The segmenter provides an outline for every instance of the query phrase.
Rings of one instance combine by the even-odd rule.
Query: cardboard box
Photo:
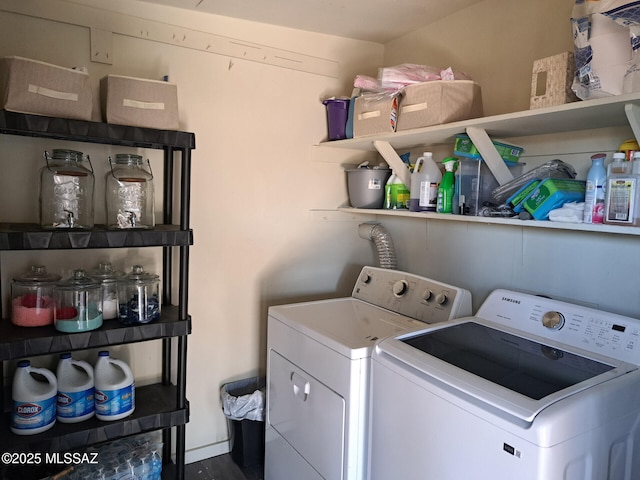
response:
[[[564,52],[564,53],[534,61],[532,75],[530,109],[549,107],[577,101],[579,100],[572,90],[572,85],[575,72],[575,65],[574,54],[571,52]]]
[[[454,80],[452,81],[433,81],[415,84],[405,87],[402,91],[397,127],[397,131],[424,127],[475,118],[483,116],[483,109],[480,85],[470,80]]]
[[[85,72],[38,61],[15,56],[1,58],[0,63],[0,108],[10,111],[22,113],[85,120],[91,120],[93,105],[93,100],[89,75]]]
[[[179,124],[177,93],[177,85],[168,82],[114,75],[109,75],[101,80],[101,87],[104,119],[108,123],[168,130],[178,130]]]
[[[364,94],[356,98],[354,110],[353,133],[354,138],[369,135],[394,132],[396,129],[398,114],[399,94]]]

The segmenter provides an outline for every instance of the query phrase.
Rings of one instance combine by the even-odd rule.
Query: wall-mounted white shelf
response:
[[[381,154],[405,184],[410,185],[409,173],[395,151],[399,149],[408,149],[433,145],[454,143],[456,134],[469,133],[475,143],[485,145],[476,145],[486,162],[496,152],[491,144],[490,148],[495,151],[488,151],[488,135],[503,139],[615,127],[630,127],[636,139],[640,139],[640,93],[629,94],[576,102],[553,107],[523,111],[385,134],[374,135],[365,137],[319,143],[322,147],[377,151]],[[459,215],[447,215],[400,210],[362,209],[341,207],[340,211],[354,214],[381,215],[433,220],[502,225],[520,227],[640,236],[640,227],[570,223]]]
[[[433,220],[449,222],[461,222],[492,225],[497,225],[527,228],[540,228],[558,230],[580,231],[593,233],[618,234],[636,236],[640,236],[640,227],[635,227],[601,224],[568,223],[548,221],[526,220],[522,220],[515,218],[506,218],[460,215],[430,213],[428,212],[413,212],[406,210],[364,209],[348,207],[339,207],[339,211],[351,214],[357,214],[371,216],[389,216],[409,218],[420,220]]]
[[[375,151],[374,141],[386,141],[395,149],[407,149],[430,145],[453,143],[456,134],[465,133],[468,126],[482,129],[495,138],[520,137],[631,125],[636,138],[640,138],[640,114],[640,93],[629,94],[576,102],[558,106],[510,113],[480,118],[404,131],[343,140],[322,142],[320,146],[327,147]]]

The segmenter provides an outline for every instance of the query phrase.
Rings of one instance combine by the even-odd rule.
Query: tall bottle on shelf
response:
[[[591,156],[592,164],[587,175],[585,198],[584,215],[583,219],[584,223],[603,223],[605,206],[605,194],[604,189],[607,175],[607,171],[604,166],[604,161],[607,155],[603,153],[599,153]]]
[[[434,161],[432,152],[424,152],[422,156],[417,159],[411,179],[409,210],[415,212],[425,211],[430,212],[435,212],[437,208],[438,187],[442,179],[442,173]]]
[[[437,207],[437,213],[453,213],[453,200],[455,189],[455,177],[454,173],[457,162],[457,159],[453,157],[448,157],[443,160],[443,164],[445,168],[445,172],[442,178],[442,180],[438,188]]]
[[[638,225],[640,221],[640,210],[638,202],[640,175],[640,152],[634,152],[634,162],[626,161],[625,153],[621,152],[616,152],[613,156],[613,162],[607,167],[606,195],[604,223],[622,225]]]

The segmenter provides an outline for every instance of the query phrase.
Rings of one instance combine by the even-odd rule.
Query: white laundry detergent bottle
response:
[[[62,353],[59,360],[56,373],[58,384],[57,402],[56,404],[57,420],[63,423],[76,423],[91,418],[94,414],[95,410],[94,401],[94,380],[93,367],[87,362],[73,359],[71,353]]]
[[[135,406],[135,386],[133,373],[127,364],[123,361],[110,357],[109,351],[100,351],[94,368],[95,388],[95,416],[100,420],[109,421],[121,419],[133,413]]]
[[[48,369],[31,367],[30,360],[23,360],[18,363],[14,376],[12,387],[12,397],[13,405],[10,430],[16,435],[31,435],[40,433],[52,428],[56,420],[56,405],[57,385],[56,376]]]
[[[439,185],[442,180],[442,174],[439,168],[433,159],[432,152],[424,152],[422,156],[417,159],[411,179],[409,210],[414,212],[425,211],[435,212],[437,205],[438,189]]]

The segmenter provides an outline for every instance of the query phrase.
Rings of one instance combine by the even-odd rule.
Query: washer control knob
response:
[[[543,326],[549,329],[556,330],[560,330],[564,325],[565,320],[563,315],[559,312],[553,311],[549,311],[544,314],[542,318],[542,322]]]
[[[425,290],[422,296],[422,299],[425,301],[429,301],[431,300],[433,296],[433,292],[429,289]]]
[[[447,303],[448,299],[445,293],[438,293],[440,294],[436,295],[435,300],[438,305],[444,305]]]
[[[371,277],[369,273],[364,273],[362,276],[362,280],[361,278],[362,283],[366,284],[370,283],[371,279]]]
[[[397,297],[402,297],[408,290],[408,286],[407,282],[403,280],[398,280],[400,281],[395,282],[393,286],[393,294]]]

